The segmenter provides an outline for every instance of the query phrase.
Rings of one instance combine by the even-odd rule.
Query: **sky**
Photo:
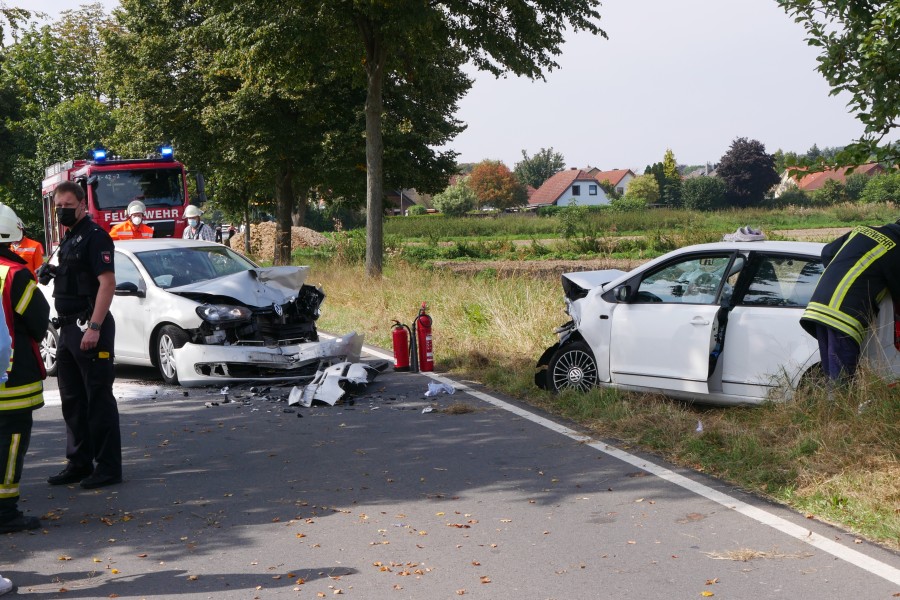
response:
[[[679,164],[717,163],[738,136],[761,141],[770,153],[778,149],[803,153],[816,143],[820,148],[845,145],[863,134],[862,124],[847,110],[848,95],[829,96],[829,86],[816,70],[816,50],[805,43],[803,27],[787,16],[774,0],[602,0],[600,25],[610,38],[569,33],[558,60],[560,68],[546,74],[545,82],[511,76],[501,78],[471,70],[476,83],[460,104],[456,117],[468,126],[448,147],[459,153],[459,162],[478,162],[484,159],[501,160],[512,169],[524,150],[531,155],[546,147],[563,154],[568,167],[628,168],[641,173],[646,165],[662,160],[667,148],[672,149]],[[42,11],[54,18],[76,3],[64,0],[10,0],[6,3]],[[108,9],[118,4],[117,0],[101,0]]]

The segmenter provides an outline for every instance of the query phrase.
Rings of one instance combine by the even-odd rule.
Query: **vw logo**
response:
[[[283,316],[283,309],[281,305],[275,304],[273,303],[274,310],[276,314],[280,317]]]

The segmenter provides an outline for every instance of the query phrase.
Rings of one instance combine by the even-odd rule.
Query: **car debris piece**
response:
[[[380,371],[376,368],[364,363],[341,362],[318,371],[311,382],[302,388],[296,386],[291,390],[288,400],[290,406],[299,404],[304,407],[310,407],[313,401],[317,400],[333,406],[348,392],[360,392],[364,390],[366,385],[375,379]]]
[[[449,384],[443,383],[433,382],[429,382],[428,386],[428,390],[424,394],[425,397],[433,397],[445,393],[451,395],[455,393],[455,388]]]

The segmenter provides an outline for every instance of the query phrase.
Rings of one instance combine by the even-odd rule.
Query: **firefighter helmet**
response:
[[[4,204],[0,204],[0,244],[11,243],[21,241],[22,237],[22,230],[19,225],[20,221],[13,209]]]
[[[138,200],[134,200],[128,204],[127,209],[127,216],[131,216],[135,214],[145,214],[145,207],[144,203]]]
[[[200,217],[202,211],[195,205],[190,205],[185,208],[183,215],[184,218],[196,217]]]

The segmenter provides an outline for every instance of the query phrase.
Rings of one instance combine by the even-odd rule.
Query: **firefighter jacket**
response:
[[[39,346],[47,331],[49,322],[49,305],[23,260],[4,244],[0,249],[0,285],[6,324],[12,337],[12,353],[7,381],[0,384],[0,415],[34,410],[43,406],[43,383],[46,373]]]
[[[17,246],[14,244],[12,248],[15,253],[24,260],[29,270],[35,275],[36,270],[42,265],[44,253],[42,244],[24,236]]]
[[[847,335],[861,345],[867,328],[881,300],[889,293],[895,298],[900,298],[900,223],[876,227],[859,226],[824,247],[822,253],[822,258],[825,269],[801,318],[801,324],[808,333],[815,336],[815,324],[821,324]]]
[[[115,240],[150,239],[154,237],[154,232],[153,228],[143,223],[135,228],[130,219],[127,220],[112,227],[109,233],[110,237]]]

